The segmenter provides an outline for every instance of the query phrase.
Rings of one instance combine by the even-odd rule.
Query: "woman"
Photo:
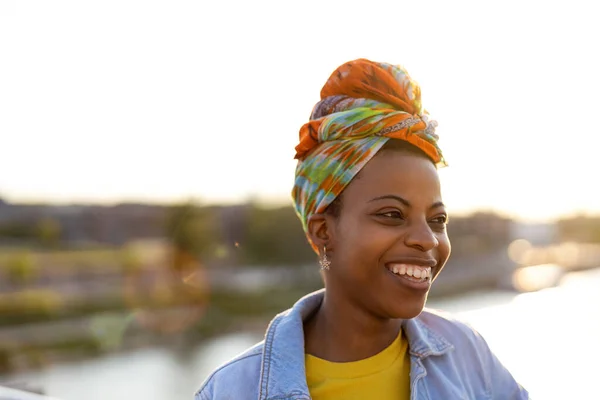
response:
[[[527,393],[500,363],[477,332],[460,322],[423,309],[432,282],[442,269],[450,254],[450,244],[446,231],[447,213],[441,197],[437,167],[446,165],[437,143],[434,121],[429,121],[421,104],[420,88],[401,67],[359,59],[340,66],[331,76],[321,91],[321,100],[315,107],[309,122],[302,127],[296,157],[298,161],[293,197],[296,209],[311,245],[319,256],[326,289],[305,296],[289,310],[275,317],[267,329],[265,340],[215,371],[196,395],[198,399],[527,399]]]

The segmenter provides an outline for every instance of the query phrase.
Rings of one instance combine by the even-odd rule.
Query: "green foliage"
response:
[[[21,222],[9,222],[0,226],[0,237],[12,239],[15,239],[31,241],[37,241],[41,244],[48,247],[56,246],[61,241],[62,228],[59,221],[51,217],[40,219],[37,223]]]
[[[267,209],[252,204],[244,207],[234,214],[225,214],[223,209],[215,207],[199,207],[192,203],[186,203],[172,208],[167,219],[167,233],[177,249],[201,257],[204,261],[219,260],[245,265],[298,265],[315,262],[315,255],[310,247],[294,210],[291,206]],[[224,239],[224,229],[227,233],[228,243]]]
[[[205,258],[209,258],[213,256],[220,243],[220,223],[217,210],[211,207],[199,207],[192,202],[183,204],[172,207],[168,214],[166,225],[166,233],[168,237],[172,242],[176,249],[197,256]]]
[[[35,228],[26,223],[10,222],[3,224],[0,228],[0,237],[8,238],[13,239],[32,239],[36,237]]]
[[[292,206],[269,209],[252,206],[248,208],[244,230],[243,241],[239,244],[243,254],[243,261],[249,264],[268,265],[296,265],[309,263],[315,261],[315,255],[308,243],[300,222]]]
[[[17,285],[24,285],[30,282],[37,277],[38,273],[37,266],[33,259],[32,255],[28,252],[22,252],[14,255],[7,260],[6,265],[6,271],[10,282]]]
[[[140,271],[143,266],[143,262],[141,257],[134,249],[129,246],[125,246],[120,253],[120,262],[122,270],[126,275],[130,274],[134,274]]]
[[[51,247],[55,246],[59,243],[61,238],[62,228],[59,221],[53,218],[47,218],[40,220],[37,226],[37,237],[41,244],[47,247]]]
[[[3,317],[3,322],[9,319],[12,314],[20,317],[26,317],[27,315],[42,316],[54,316],[63,308],[63,300],[59,292],[47,289],[32,289],[30,290],[25,290],[0,296],[0,313]]]

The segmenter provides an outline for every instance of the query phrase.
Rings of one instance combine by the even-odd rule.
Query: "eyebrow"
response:
[[[409,201],[399,196],[389,194],[391,195],[385,195],[374,198],[368,201],[372,202],[385,199],[392,199],[397,201],[403,204],[407,207],[411,208],[411,205]],[[432,209],[440,207],[445,207],[444,203],[440,201],[433,203],[428,209]]]

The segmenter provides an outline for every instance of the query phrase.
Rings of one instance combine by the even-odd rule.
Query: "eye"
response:
[[[441,215],[432,219],[431,222],[442,225],[446,225],[448,221],[448,216],[446,215]]]
[[[403,218],[403,214],[399,211],[395,210],[390,210],[392,211],[386,211],[378,214],[376,215],[381,216],[386,218],[397,219],[401,219]]]

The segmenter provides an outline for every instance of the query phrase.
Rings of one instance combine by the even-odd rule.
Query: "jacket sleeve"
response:
[[[197,391],[195,395],[194,400],[213,400],[214,396],[213,397],[212,379],[210,379]]]
[[[213,398],[212,391],[209,385],[207,385],[198,391],[194,397],[194,400],[212,400]]]

